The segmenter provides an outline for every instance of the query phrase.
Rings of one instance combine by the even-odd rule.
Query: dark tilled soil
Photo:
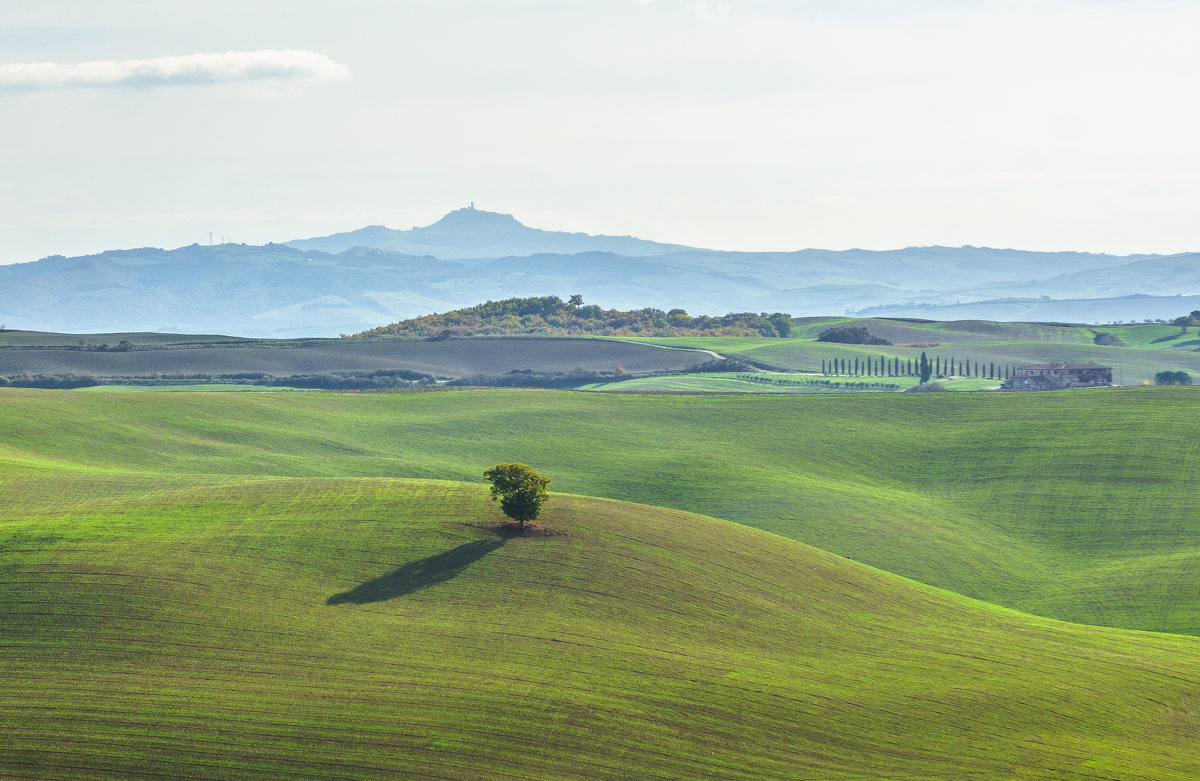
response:
[[[644,345],[592,339],[551,338],[481,338],[443,341],[347,342],[298,347],[237,346],[119,352],[96,352],[65,350],[0,350],[0,376],[12,376],[27,372],[34,374],[90,374],[98,376],[143,376],[160,372],[168,376],[187,373],[216,374],[259,372],[277,376],[353,371],[366,372],[384,369],[404,369],[442,377],[503,374],[513,370],[531,370],[538,373],[569,372],[578,368],[591,372],[615,371],[619,365],[629,372],[675,371],[709,360],[711,356],[703,352],[665,349]]]

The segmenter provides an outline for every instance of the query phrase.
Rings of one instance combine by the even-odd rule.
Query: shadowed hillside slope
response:
[[[1074,626],[1007,611],[919,585],[753,529],[686,513],[556,494],[541,524],[555,533],[504,539],[487,530],[499,518],[484,486],[425,481],[152,476],[107,471],[43,474],[32,463],[23,477],[5,469],[6,515],[0,523],[0,659],[6,674],[0,692],[0,774],[24,777],[211,777],[547,779],[617,778],[658,779],[1189,779],[1200,762],[1194,734],[1200,726],[1200,643],[1194,639]],[[270,443],[246,441],[239,448],[268,455]]]
[[[1200,634],[1200,597],[1193,588],[1200,568],[1200,419],[1195,414],[1200,395],[1193,389],[1148,388],[1022,395],[940,394],[864,397],[634,397],[562,392],[490,391],[368,395],[324,394],[90,394],[7,390],[0,393],[0,466],[19,475],[117,473],[295,476],[401,476],[475,481],[489,464],[520,460],[555,478],[554,488],[693,511],[757,526],[915,579],[1003,605],[1077,622]],[[56,498],[63,489],[33,485],[28,491]]]

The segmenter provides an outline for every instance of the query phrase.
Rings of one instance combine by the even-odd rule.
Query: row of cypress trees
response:
[[[985,363],[975,359],[937,356],[931,361],[922,353],[921,359],[906,359],[884,356],[872,357],[836,358],[823,360],[821,374],[828,376],[875,376],[898,377],[905,376],[920,377],[925,381],[931,376],[958,376],[1005,380],[1012,376],[1016,369],[1015,365],[999,365],[994,362]]]

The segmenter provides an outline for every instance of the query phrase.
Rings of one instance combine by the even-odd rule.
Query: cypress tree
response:
[[[929,381],[931,374],[931,367],[926,355],[923,351],[919,361],[919,381],[921,385]]]

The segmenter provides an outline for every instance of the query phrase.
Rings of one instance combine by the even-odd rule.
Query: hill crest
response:
[[[645,240],[627,236],[595,235],[577,232],[550,231],[527,226],[511,215],[478,209],[471,205],[448,213],[429,225],[400,230],[377,226],[321,237],[293,240],[285,243],[297,249],[339,253],[358,247],[365,247],[449,259],[520,257],[543,253],[558,254],[576,254],[586,252],[608,252],[625,256],[648,257],[679,251],[689,251],[695,248]]]

